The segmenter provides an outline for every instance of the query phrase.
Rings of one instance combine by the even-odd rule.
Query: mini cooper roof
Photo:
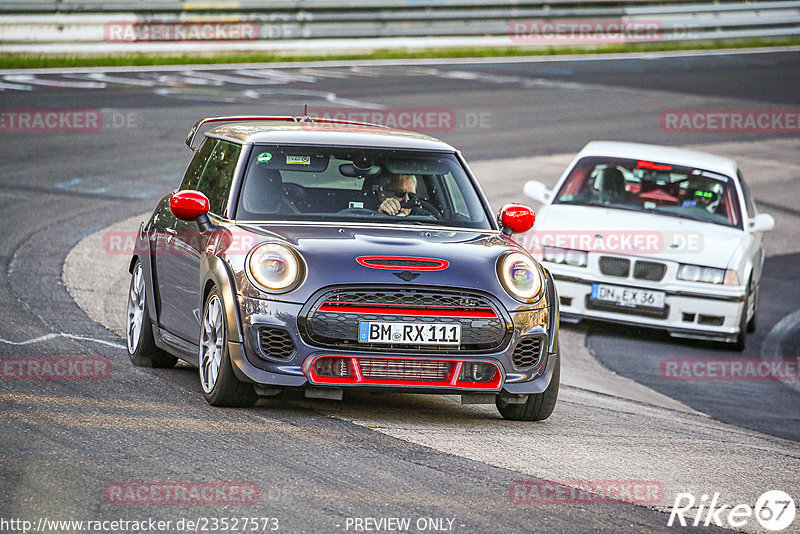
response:
[[[321,118],[278,116],[252,117],[217,117],[202,119],[190,130],[186,141],[188,146],[195,151],[194,141],[199,129],[205,124],[220,122],[228,123],[210,129],[205,135],[209,137],[220,138],[243,144],[269,144],[314,145],[417,150],[455,153],[456,149],[448,144],[423,134],[389,128],[379,125]]]
[[[657,163],[661,163],[701,169],[720,173],[728,176],[738,181],[737,176],[738,165],[733,160],[719,156],[678,148],[655,145],[635,143],[606,141],[591,141],[581,150],[575,159],[591,156],[604,156],[653,161]]]

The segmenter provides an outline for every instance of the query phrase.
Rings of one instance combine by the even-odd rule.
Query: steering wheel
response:
[[[427,212],[427,214],[437,219],[441,219],[441,214],[436,208],[433,204],[426,200],[420,199],[416,199],[412,200],[408,200],[401,203],[401,207],[414,210],[415,209],[423,210]]]
[[[296,213],[300,213],[304,212],[310,208],[310,204],[305,190],[301,185],[290,183],[285,183],[283,184],[284,197],[288,204]]]

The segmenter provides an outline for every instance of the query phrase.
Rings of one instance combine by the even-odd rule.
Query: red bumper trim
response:
[[[306,375],[313,385],[351,386],[382,386],[425,387],[441,389],[462,389],[488,391],[498,391],[502,385],[503,377],[501,370],[496,363],[483,360],[451,360],[431,358],[415,358],[374,356],[348,357],[328,355],[322,355],[307,361],[303,367]],[[362,371],[359,359],[428,362],[445,362],[451,365],[445,380],[426,380],[404,379],[374,378],[364,377]],[[349,358],[350,376],[346,377],[319,376],[314,369],[317,361],[324,358]],[[495,369],[494,377],[488,382],[471,382],[459,380],[463,364],[472,362],[492,365]]]

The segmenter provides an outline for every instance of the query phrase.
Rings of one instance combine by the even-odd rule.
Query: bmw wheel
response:
[[[152,327],[146,303],[146,282],[141,261],[137,259],[133,267],[127,307],[126,338],[129,357],[135,366],[142,367],[168,368],[174,366],[178,359],[159,348],[155,344]]]
[[[234,374],[227,348],[227,326],[223,303],[217,288],[212,288],[205,301],[201,330],[199,362],[199,376],[205,399],[210,404],[214,406],[238,407],[251,406],[257,401],[257,395],[252,385],[238,380]]]

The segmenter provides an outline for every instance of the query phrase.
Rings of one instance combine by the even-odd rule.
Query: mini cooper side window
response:
[[[241,146],[227,141],[208,139],[192,161],[187,171],[184,181],[181,186],[182,189],[195,189],[208,196],[211,213],[222,214],[224,210],[241,150]]]
[[[205,164],[218,141],[207,137],[201,148],[194,155],[186,171],[180,186],[180,190],[188,190],[192,189],[196,190],[201,175],[205,167]]]

